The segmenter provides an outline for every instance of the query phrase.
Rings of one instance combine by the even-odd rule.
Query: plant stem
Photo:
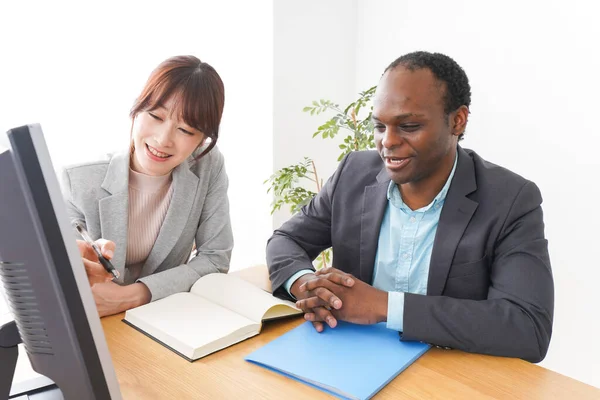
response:
[[[317,172],[316,166],[313,160],[311,160],[312,165],[313,169],[313,172],[315,176],[315,180],[314,180],[316,184],[317,188],[317,193],[320,192],[321,188],[318,177]]]
[[[354,129],[357,129],[357,122],[356,115],[356,111],[353,107],[351,115],[351,120],[352,120],[354,125]]]

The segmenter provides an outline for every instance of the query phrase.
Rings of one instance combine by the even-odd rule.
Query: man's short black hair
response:
[[[423,51],[418,51],[403,55],[391,63],[386,69],[384,73],[399,66],[401,66],[411,71],[413,71],[425,68],[429,69],[439,81],[445,83],[446,87],[446,92],[444,98],[444,111],[446,115],[464,105],[469,108],[471,100],[471,90],[467,75],[463,69],[452,58],[440,53],[431,53]],[[462,133],[458,140],[462,139]]]

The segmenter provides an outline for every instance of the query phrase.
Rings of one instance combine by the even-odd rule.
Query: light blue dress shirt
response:
[[[403,201],[398,186],[391,180],[387,192],[388,202],[381,225],[375,262],[372,286],[388,292],[388,310],[387,327],[394,330],[403,331],[404,293],[426,294],[429,271],[429,266],[436,232],[443,205],[456,169],[457,159],[456,157],[453,168],[444,186],[430,204],[417,210],[411,210]],[[284,286],[289,294],[292,284],[302,275],[314,272],[310,270],[301,270],[287,280]]]
[[[388,310],[387,327],[394,330],[403,331],[404,292],[426,295],[430,261],[436,232],[443,205],[456,168],[457,160],[456,158],[452,171],[444,186],[430,204],[417,210],[411,210],[403,201],[397,185],[391,180],[387,193],[388,203],[381,225],[376,256],[373,281],[372,285],[378,289],[388,291]]]

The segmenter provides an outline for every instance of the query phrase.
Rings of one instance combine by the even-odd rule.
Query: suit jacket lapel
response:
[[[126,257],[127,243],[128,215],[128,188],[129,166],[129,153],[117,153],[111,159],[105,177],[101,187],[111,195],[104,198],[99,201],[99,209],[102,237],[117,244],[114,256],[111,262],[123,277]]]
[[[173,174],[173,192],[171,201],[168,210],[156,241],[142,269],[141,276],[146,276],[152,274],[166,258],[181,236],[187,222],[195,200],[198,187],[198,177],[191,171],[188,163],[183,163],[174,169]]]
[[[458,146],[458,164],[442,210],[434,242],[430,264],[427,295],[438,296],[443,293],[447,277],[457,246],[479,203],[465,197],[477,189],[474,167],[471,158],[462,148]]]
[[[378,239],[381,226],[386,207],[388,203],[387,196],[387,191],[390,179],[384,167],[377,176],[377,184],[365,187],[361,217],[360,247],[359,264],[360,269],[359,278],[363,281],[370,284],[372,280],[376,252],[378,243]]]

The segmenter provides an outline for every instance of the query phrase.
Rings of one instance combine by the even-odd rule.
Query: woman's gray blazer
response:
[[[143,267],[139,280],[149,287],[153,301],[178,292],[188,291],[196,280],[207,274],[228,271],[233,242],[227,194],[228,178],[225,171],[223,154],[215,147],[197,162],[191,160],[195,153],[185,162],[173,170],[173,193],[169,208],[157,239]],[[66,168],[62,175],[62,187],[70,220],[83,222],[93,240],[102,238],[116,242],[116,249],[112,263],[121,274],[121,280],[125,276],[124,272],[127,246],[129,153],[118,153],[103,161],[82,164]],[[197,255],[187,263],[195,241]]]

